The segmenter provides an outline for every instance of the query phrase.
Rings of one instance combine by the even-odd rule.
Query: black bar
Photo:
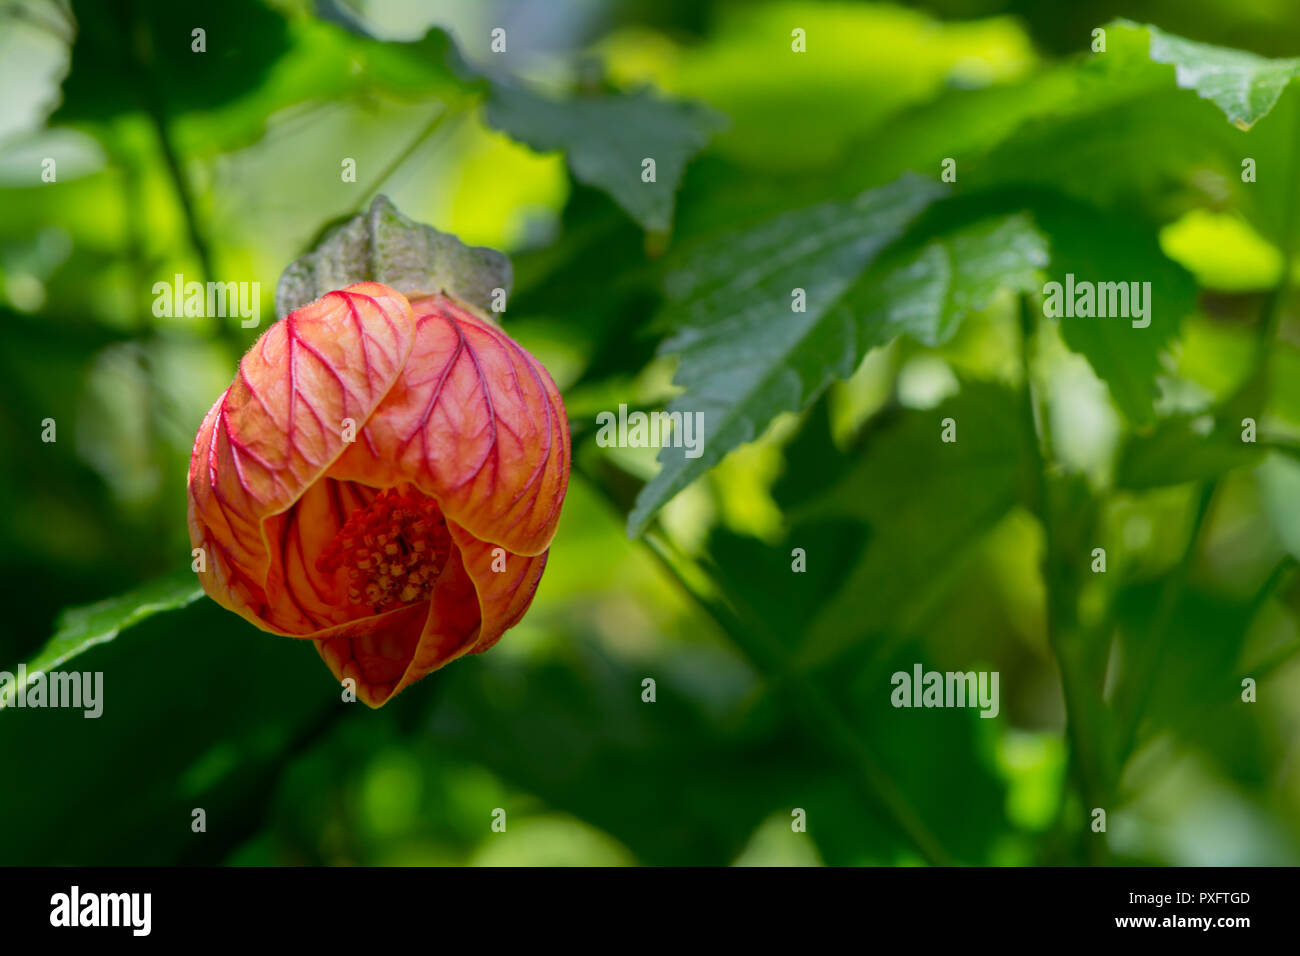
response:
[[[49,868],[3,871],[0,923],[7,941],[77,936],[81,941],[155,939],[170,942],[243,943],[263,931],[301,943],[397,939],[409,934],[435,947],[447,932],[498,942],[513,929],[526,934],[551,927],[569,941],[615,932],[646,932],[666,940],[688,933],[765,936],[777,924],[818,935],[845,932],[860,940],[920,932],[925,940],[1051,941],[1098,938],[1181,941],[1197,937],[1230,944],[1254,933],[1274,934],[1294,928],[1295,870],[1230,868],[994,869],[632,869],[615,871],[476,869],[177,868],[171,869]],[[53,921],[68,922],[74,885],[80,905],[78,917],[118,912],[118,926],[54,926]],[[103,894],[149,894],[146,937],[143,897],[104,899]]]

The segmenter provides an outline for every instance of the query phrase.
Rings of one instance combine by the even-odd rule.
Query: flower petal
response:
[[[568,479],[570,446],[567,419],[559,393],[545,369],[503,332],[465,306],[444,296],[416,301],[416,334],[411,356],[401,377],[364,427],[365,441],[358,440],[330,470],[331,477],[359,481],[383,472],[387,482],[409,481],[437,500],[444,514],[480,541],[499,545],[518,555],[536,555],[546,550],[553,537]]]
[[[369,504],[376,496],[376,489],[355,483],[323,478],[314,483],[286,510],[265,519],[263,528],[270,561],[264,584],[267,608],[263,618],[273,617],[283,629],[295,634],[307,634],[350,621],[366,614],[367,609],[350,604],[346,598],[346,589],[339,575],[320,571],[315,560],[340,530],[352,512]]]
[[[400,691],[463,655],[485,651],[522,618],[533,598],[547,561],[548,552],[533,556],[496,553],[498,547],[479,541],[451,521],[447,526],[457,546],[438,581],[430,600],[377,618],[334,629],[327,638],[315,640],[318,650],[337,680],[355,679],[358,698],[372,707],[380,707]],[[415,617],[413,608],[420,608],[420,615]],[[506,570],[493,571],[493,565]]]
[[[358,697],[372,707],[380,706],[401,690],[470,650],[478,636],[480,621],[479,605],[473,584],[466,573],[458,552],[453,550],[428,600],[390,613],[373,621],[370,627],[340,628],[327,638],[316,641],[319,652],[337,679],[352,678],[357,681]]]
[[[330,294],[273,324],[241,361],[237,378],[207,414],[196,439],[189,475],[189,525],[193,545],[207,550],[209,570],[200,577],[208,595],[267,631],[301,636],[340,619],[323,611],[329,596],[305,604],[295,597],[312,589],[312,580],[287,574],[286,537],[304,523],[286,519],[269,521],[292,508],[348,447],[343,435],[345,420],[351,419],[359,430],[398,379],[411,351],[414,333],[413,314],[405,297],[377,283],[363,283]],[[297,506],[324,515],[323,490]]]
[[[396,693],[398,683],[407,671],[427,621],[430,603],[426,601],[404,607],[385,615],[383,626],[376,627],[373,621],[361,622],[338,629],[330,637],[314,640],[318,652],[338,681],[355,680],[357,698],[372,707],[379,707]]]
[[[517,624],[531,604],[547,562],[549,550],[533,556],[518,555],[474,538],[467,530],[448,520],[448,530],[460,550],[465,569],[477,592],[482,622],[479,635],[469,653],[480,653],[487,650],[499,640],[505,631]]]

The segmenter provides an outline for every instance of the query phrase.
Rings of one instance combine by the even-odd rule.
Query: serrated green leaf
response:
[[[979,222],[934,239],[897,261],[881,262],[878,267],[870,269],[845,297],[845,302],[867,330],[870,345],[882,344],[903,333],[927,346],[939,346],[951,339],[965,315],[988,306],[998,291],[1029,292],[1041,287],[1041,271],[1049,260],[1046,240],[1024,213]]]
[[[1300,58],[1270,59],[1249,52],[1192,41],[1163,31],[1148,24],[1145,28],[1150,37],[1150,58],[1156,63],[1174,65],[1176,81],[1180,87],[1193,90],[1201,97],[1216,104],[1234,125],[1245,131],[1272,109],[1285,89],[1300,71]]]
[[[738,289],[727,277],[753,275],[753,270],[716,253],[694,271],[681,270],[669,276],[670,293],[688,299],[689,329],[665,343],[664,351],[680,351],[684,357],[677,381],[689,391],[672,405],[671,411],[703,410],[708,438],[701,458],[686,460],[679,449],[665,449],[660,457],[664,471],[646,486],[629,521],[629,533],[637,533],[657,505],[647,504],[663,493],[660,504],[704,470],[737,444],[752,440],[779,411],[803,410],[833,378],[849,375],[868,350],[904,333],[928,346],[948,341],[966,314],[987,307],[999,289],[1026,292],[1038,288],[1048,259],[1046,242],[1027,215],[1019,214],[975,222],[878,262],[834,301],[845,284],[818,282],[819,300],[808,287],[808,309],[822,315],[805,326],[793,325],[787,312],[790,288],[797,287],[802,260],[792,272],[781,272],[750,289]],[[779,261],[764,232],[812,235],[819,227],[814,210],[801,217],[787,215],[735,242],[737,256],[768,264]],[[771,343],[773,351],[761,356],[733,346],[741,337]],[[737,382],[751,391],[728,409],[725,389]],[[723,431],[707,432],[710,422],[721,419]],[[757,361],[749,378],[742,365]],[[663,480],[671,490],[665,493],[655,488]],[[838,251],[847,256],[852,252],[846,242]],[[756,329],[756,317],[771,328]],[[748,418],[745,408],[761,413]]]
[[[844,202],[831,202],[777,217],[749,230],[737,231],[700,246],[685,265],[667,275],[666,292],[685,316],[684,326],[661,346],[661,353],[681,355],[676,380],[687,392],[671,404],[669,413],[702,414],[703,438],[697,457],[686,458],[686,448],[664,447],[660,454],[661,471],[643,488],[628,519],[628,534],[635,537],[663,504],[714,465],[732,448],[753,440],[780,412],[804,409],[833,379],[849,376],[867,347],[850,312],[834,306],[864,268],[946,190],[940,184],[917,177],[910,177]],[[806,294],[805,311],[793,311],[796,289]]]
[[[201,597],[203,592],[195,574],[187,568],[115,597],[89,605],[67,609],[59,616],[55,633],[45,645],[26,665],[28,681],[33,680],[37,674],[47,672],[97,645],[113,640],[123,630],[154,614],[186,606]],[[11,683],[5,696],[0,699],[0,707],[6,706],[16,693],[17,685]]]
[[[544,152],[563,150],[575,179],[607,192],[632,218],[649,231],[666,232],[671,226],[676,192],[687,164],[723,125],[720,115],[696,103],[659,99],[645,92],[629,95],[606,95],[557,101],[512,84],[494,80],[485,112],[488,123],[532,148]],[[652,182],[643,181],[643,160],[654,159],[656,176]]]

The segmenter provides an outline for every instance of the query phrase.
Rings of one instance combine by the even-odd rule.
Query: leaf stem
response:
[[[379,191],[391,176],[395,174],[426,141],[451,117],[461,115],[475,99],[471,97],[468,102],[444,104],[439,111],[409,143],[406,147],[389,162],[364,193],[354,212],[359,213],[364,210],[367,204]]]
[[[1123,727],[1119,752],[1122,761],[1126,761],[1132,754],[1141,722],[1151,698],[1166,652],[1166,637],[1174,612],[1182,601],[1196,556],[1200,549],[1206,530],[1206,520],[1219,486],[1218,478],[1203,484],[1199,491],[1186,546],[1178,564],[1166,581],[1153,617],[1149,638],[1152,648],[1142,679],[1137,682],[1139,696]]]
[[[1041,570],[1044,589],[1044,631],[1058,668],[1066,714],[1066,737],[1069,744],[1069,769],[1087,809],[1106,807],[1109,788],[1102,763],[1100,728],[1086,717],[1097,710],[1087,703],[1101,692],[1090,685],[1084,637],[1077,626],[1068,599],[1069,592],[1067,567],[1060,559],[1054,518],[1051,476],[1052,442],[1048,408],[1036,400],[1031,358],[1031,344],[1037,338],[1032,297],[1023,294],[1019,306],[1023,387],[1022,424],[1028,436],[1035,482],[1033,508],[1043,531]],[[1104,840],[1089,841],[1089,857],[1093,863],[1105,863],[1107,853]]]
[[[157,138],[160,151],[185,221],[187,237],[200,266],[203,281],[211,281],[215,275],[214,261],[211,249],[200,223],[193,191],[186,177],[173,139],[165,105],[160,92],[162,86],[139,42],[132,41],[132,31],[144,28],[138,20],[128,19],[130,15],[124,8],[119,8],[119,39],[131,52],[128,62],[130,77]],[[213,329],[218,339],[235,354],[239,353],[238,340],[234,331],[221,316],[213,316]]]

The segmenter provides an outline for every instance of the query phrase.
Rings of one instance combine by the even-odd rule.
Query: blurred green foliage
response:
[[[1300,327],[1296,320],[1300,105],[1294,61],[1265,61],[1300,49],[1300,22],[1286,0],[1036,3],[1025,0],[937,0],[905,6],[843,2],[230,0],[195,14],[167,0],[0,0],[0,503],[5,610],[0,661],[104,671],[104,711],[1,709],[3,864],[781,864],[1300,863],[1300,575]],[[511,255],[516,276],[505,327],[548,366],[564,393],[574,435],[574,478],[535,607],[491,653],[454,663],[375,712],[344,704],[310,644],[265,635],[194,593],[184,515],[186,466],[197,425],[260,330],[221,320],[154,316],[152,286],[176,275],[258,283],[268,321],[280,270],[381,191],[409,217]],[[594,415],[622,404],[708,412],[707,456],[596,446]],[[1040,319],[1038,290],[1063,275],[1153,283],[1153,324]],[[891,707],[890,674],[925,669],[1000,672],[1000,713]],[[1090,831],[1093,807],[1108,811],[1107,833]],[[807,311],[790,312],[792,288],[806,288]],[[641,158],[653,155],[659,178],[641,182]],[[507,809],[508,831],[491,832],[493,809]],[[1140,13],[1160,30],[1112,18]]]

